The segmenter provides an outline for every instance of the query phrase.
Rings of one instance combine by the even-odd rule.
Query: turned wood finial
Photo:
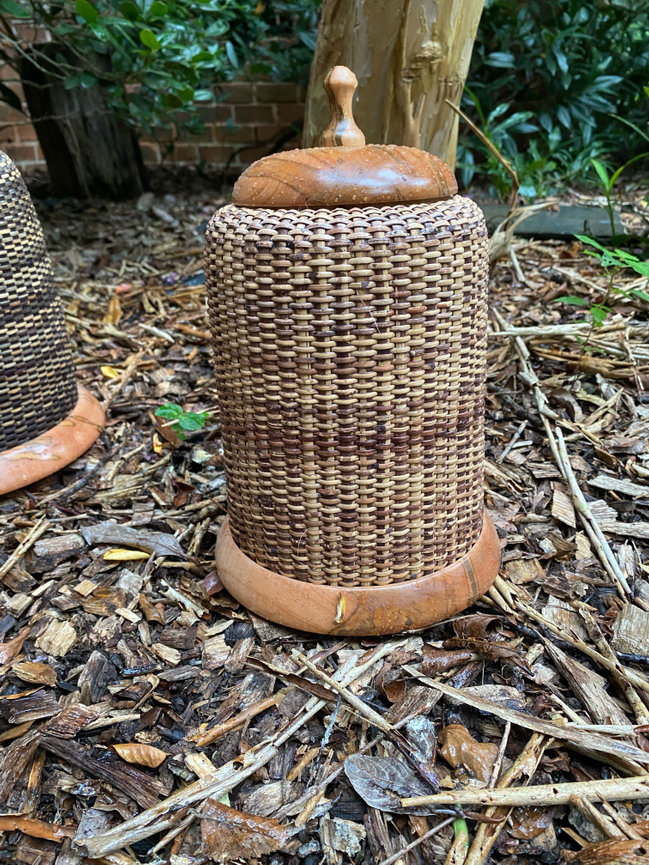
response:
[[[321,147],[339,147],[356,148],[365,146],[365,136],[354,121],[352,110],[352,99],[358,84],[355,74],[348,68],[344,66],[334,66],[328,73],[324,82],[324,88],[328,96],[331,114],[329,123],[321,135],[319,143]]]

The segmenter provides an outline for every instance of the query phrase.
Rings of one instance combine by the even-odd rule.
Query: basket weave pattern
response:
[[[45,432],[63,420],[76,404],[78,396],[71,355],[60,306],[53,280],[52,270],[41,227],[25,184],[13,161],[0,150],[0,452],[21,445]]]
[[[487,272],[486,229],[479,207],[457,195],[445,202],[342,209],[269,209],[228,206],[218,211],[207,230],[206,273],[227,475],[230,524],[235,542],[250,558],[278,573],[316,584],[378,586],[425,576],[462,557],[477,540],[482,526],[484,441],[483,436]]]

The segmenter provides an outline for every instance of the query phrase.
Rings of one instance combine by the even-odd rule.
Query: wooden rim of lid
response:
[[[451,169],[438,157],[416,148],[393,145],[365,145],[365,138],[352,117],[352,100],[358,83],[355,74],[345,66],[335,66],[327,75],[324,85],[329,98],[331,119],[320,140],[321,147],[281,152],[264,157],[245,170],[234,187],[232,200],[234,205],[272,208],[358,206],[443,200],[457,193],[457,184]]]

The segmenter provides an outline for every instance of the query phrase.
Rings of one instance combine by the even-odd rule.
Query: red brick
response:
[[[265,156],[269,155],[269,147],[256,147],[254,148],[247,148],[239,153],[242,164],[248,165],[260,159]]]
[[[18,140],[22,143],[37,141],[38,138],[35,127],[30,123],[25,123],[21,124],[17,124],[16,128],[18,135]]]
[[[237,105],[235,108],[235,122],[241,124],[250,124],[255,125],[273,122],[273,107],[269,105],[259,106],[261,105]]]
[[[277,123],[289,125],[295,123],[299,123],[303,120],[305,108],[303,104],[294,103],[292,104],[279,104],[276,106],[277,116]]]
[[[173,151],[173,159],[177,162],[185,162],[194,163],[197,161],[198,153],[198,145],[182,143],[184,144],[176,144]]]
[[[229,119],[233,119],[233,106],[222,104],[209,103],[199,105],[198,110],[198,115],[201,121],[205,122],[220,123],[224,123]]]
[[[296,84],[291,83],[269,82],[258,82],[256,86],[256,93],[258,102],[267,104],[295,102],[298,97],[298,88]]]
[[[227,163],[230,157],[234,153],[234,148],[231,147],[207,145],[199,145],[199,154],[201,161],[212,164],[223,165]]]
[[[273,140],[285,131],[285,127],[277,124],[268,124],[266,125],[260,125],[255,127],[257,141],[262,144]]]
[[[219,92],[223,97],[224,102],[236,104],[252,104],[255,100],[255,95],[254,84],[251,82],[230,82],[219,86]]]
[[[140,149],[144,163],[148,165],[159,165],[161,160],[160,152],[160,148],[158,144],[154,142],[140,142]]]
[[[40,161],[38,154],[38,149],[37,145],[33,143],[27,144],[12,144],[11,145],[7,144],[5,149],[10,158],[20,165],[22,162],[35,162]]]
[[[17,143],[17,131],[15,126],[9,125],[4,125],[0,130],[0,142],[7,143]]]
[[[229,129],[224,126],[218,126],[216,129],[216,137],[217,143],[234,144],[255,144],[255,128],[248,126]]]

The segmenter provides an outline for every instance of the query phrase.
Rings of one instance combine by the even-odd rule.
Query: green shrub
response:
[[[646,126],[647,109],[643,88],[649,77],[649,4],[644,0],[529,0],[486,0],[463,102],[465,109],[514,165],[521,180],[521,195],[530,198],[547,191],[548,185],[558,179],[593,178],[591,159],[609,156],[613,164],[619,164],[632,157],[641,143],[641,138],[612,115],[617,114],[641,126]],[[467,184],[477,169],[489,173],[499,193],[509,186],[502,168],[468,132],[462,138],[458,158]]]
[[[256,0],[81,0],[60,0],[55,4],[44,4],[37,0],[0,0],[0,60],[15,64],[15,43],[10,18],[16,16],[48,29],[62,50],[52,58],[32,46],[32,58],[46,67],[51,77],[62,79],[67,88],[103,86],[109,96],[109,104],[116,116],[148,132],[179,119],[188,131],[200,131],[195,102],[213,98],[213,84],[249,74],[285,80],[306,81],[314,44],[319,0],[308,0],[261,3]],[[15,105],[20,100],[3,84],[0,98]]]

